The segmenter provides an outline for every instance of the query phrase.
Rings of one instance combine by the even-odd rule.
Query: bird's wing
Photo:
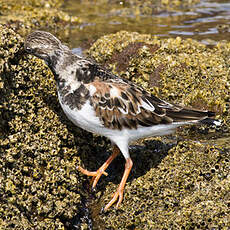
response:
[[[164,123],[171,123],[173,120],[166,115],[166,109],[172,106],[172,105],[161,100],[153,96],[134,84],[125,82],[121,79],[117,78],[116,80],[112,79],[108,81],[104,81],[96,80],[88,84],[87,87],[90,88],[92,93],[91,98],[91,104],[94,108],[96,114],[107,128],[115,129],[119,129],[126,128],[135,129],[139,126],[144,126],[146,127]]]
[[[135,129],[139,126],[147,127],[159,124],[169,124],[173,122],[185,122],[202,120],[208,117],[214,116],[214,113],[207,111],[203,111],[192,109],[188,109],[177,105],[171,104],[156,97],[147,92],[140,87],[128,81],[118,78],[105,81],[95,78],[97,79],[86,86],[91,89],[92,94],[90,100],[96,114],[107,128],[116,129],[120,129],[124,128]]]

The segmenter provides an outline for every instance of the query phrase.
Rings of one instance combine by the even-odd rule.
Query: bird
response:
[[[61,106],[68,119],[75,125],[83,129],[106,137],[111,141],[112,147],[112,154],[98,170],[94,171],[89,171],[80,166],[76,166],[80,172],[91,177],[92,187],[94,190],[102,174],[108,176],[106,169],[121,152],[125,159],[125,169],[120,183],[108,204],[105,205],[104,211],[107,211],[112,205],[116,203],[116,209],[120,205],[123,199],[125,185],[133,165],[129,152],[129,144],[136,140],[148,137],[167,135],[173,133],[177,127],[183,126],[189,124],[198,124],[212,119],[215,115],[213,111],[193,109],[174,104],[161,99],[148,92],[138,85],[126,79],[121,78],[108,70],[102,67],[94,61],[75,54],[55,36],[48,32],[39,30],[31,33],[27,36],[24,42],[24,48],[25,52],[44,60],[53,74],[56,81],[58,99]]]

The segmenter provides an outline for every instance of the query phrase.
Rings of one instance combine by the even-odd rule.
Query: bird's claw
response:
[[[118,198],[118,201],[116,205],[116,208],[118,208],[118,207],[122,201],[123,199],[123,195],[124,189],[122,189],[118,188],[116,192],[112,195],[112,199],[110,201],[103,209],[104,213],[105,212],[117,201]]]
[[[102,175],[108,176],[108,173],[104,171],[104,168],[102,167],[100,168],[96,171],[89,171],[85,169],[80,166],[77,166],[77,170],[84,174],[84,175],[91,176],[92,176],[92,178],[90,184],[92,185],[92,189],[94,189],[95,188],[97,183]]]

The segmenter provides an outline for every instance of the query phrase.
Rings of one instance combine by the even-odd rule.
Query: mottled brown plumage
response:
[[[135,129],[139,126],[149,127],[158,124],[169,124],[175,122],[203,119],[209,116],[214,116],[210,112],[188,109],[168,103],[154,96],[128,81],[118,82],[108,79],[110,80],[101,81],[97,79],[86,85],[87,89],[91,85],[95,87],[96,91],[90,99],[91,105],[95,108],[96,116],[100,118],[106,128],[122,130],[123,127],[131,129]],[[111,95],[111,90],[115,89],[118,95]],[[143,103],[147,104],[153,110],[150,110],[143,105]]]

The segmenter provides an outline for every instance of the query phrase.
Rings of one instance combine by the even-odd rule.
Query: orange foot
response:
[[[88,176],[92,176],[91,183],[93,189],[95,188],[97,183],[102,175],[102,174],[106,176],[109,176],[107,175],[109,174],[104,171],[105,170],[103,166],[101,167],[96,171],[92,172],[82,168],[81,166],[77,166],[77,169],[82,173]]]
[[[82,168],[83,167],[79,166],[76,168],[82,173],[88,176],[92,176],[91,184],[93,189],[95,188],[99,180],[102,175],[102,174],[107,176],[109,174],[105,172],[105,171],[112,161],[120,152],[121,151],[117,148],[119,147],[114,146],[112,155],[108,158],[106,162],[96,171],[92,172]]]
[[[122,179],[119,185],[117,190],[113,195],[113,197],[109,203],[105,206],[104,211],[106,211],[118,200],[116,207],[117,208],[122,201],[123,199],[124,188],[129,174],[131,170],[133,163],[130,157],[126,159],[125,170]],[[88,176],[92,176],[91,184],[93,189],[96,187],[97,183],[102,175],[102,174],[107,176],[108,175],[105,171],[114,158],[119,154],[120,150],[115,146],[113,150],[113,153],[101,167],[96,171],[92,172],[84,169],[80,166],[77,167],[78,170],[84,174]]]

